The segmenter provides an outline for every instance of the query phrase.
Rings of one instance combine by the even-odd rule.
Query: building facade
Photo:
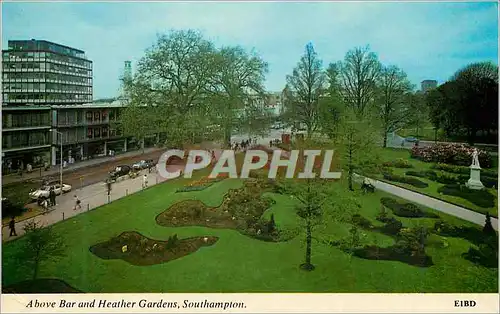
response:
[[[431,90],[437,88],[438,82],[435,80],[425,80],[421,82],[421,91],[425,93],[426,92]]]
[[[22,164],[24,168],[28,163],[34,166],[41,166],[46,162],[52,165],[60,164],[60,149],[62,140],[63,154],[63,161],[70,163],[107,155],[112,151],[116,154],[127,151],[129,147],[136,148],[133,140],[125,138],[121,135],[118,126],[122,104],[118,102],[111,103],[41,106],[2,106],[2,160],[4,172],[18,169]]]
[[[13,40],[8,42],[8,49],[2,51],[2,84],[2,106],[21,105],[28,105],[79,104],[92,102],[92,62],[86,58],[84,51],[50,42],[41,40]]]

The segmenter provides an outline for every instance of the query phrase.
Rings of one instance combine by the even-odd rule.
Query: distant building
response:
[[[88,103],[92,101],[92,62],[86,58],[84,51],[54,43],[43,40],[33,40],[8,40],[8,50],[2,50],[2,67],[3,71],[2,78],[3,87],[2,94],[2,106],[19,105],[67,105]]]
[[[437,88],[438,82],[435,80],[423,80],[421,83],[421,91],[425,93],[426,92],[433,89]]]

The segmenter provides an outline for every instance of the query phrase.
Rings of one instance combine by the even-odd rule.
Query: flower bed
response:
[[[181,188],[176,191],[177,193],[182,192],[200,191],[205,189],[209,187],[215,183],[219,182],[227,178],[228,176],[226,173],[218,175],[216,178],[212,178],[204,177],[198,180],[191,181],[189,184]]]
[[[411,157],[426,162],[434,162],[462,166],[469,166],[472,161],[472,155],[475,148],[473,147],[461,144],[436,144],[436,145],[425,147],[413,147],[411,151]],[[492,167],[492,159],[490,154],[483,150],[478,150],[478,157],[481,167],[486,168]]]

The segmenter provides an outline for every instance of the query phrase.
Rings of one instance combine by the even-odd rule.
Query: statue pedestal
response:
[[[484,186],[480,180],[480,173],[481,167],[477,165],[471,165],[470,168],[470,178],[465,184],[467,188],[475,190],[480,190],[484,188]]]

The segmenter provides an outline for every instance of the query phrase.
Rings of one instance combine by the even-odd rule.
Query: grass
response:
[[[20,216],[16,216],[15,220],[16,222],[20,222],[40,215],[43,214],[43,210],[38,206],[34,204],[30,204],[26,206],[28,209],[27,211],[23,212]],[[4,217],[6,218],[2,218],[2,226],[6,226],[10,223],[11,217]]]
[[[264,242],[247,237],[234,230],[197,227],[165,228],[155,224],[155,217],[177,201],[196,198],[209,206],[216,206],[220,204],[224,195],[229,189],[241,187],[241,179],[226,179],[202,191],[183,193],[174,193],[189,180],[181,179],[158,185],[54,225],[54,231],[63,236],[68,247],[66,256],[55,262],[46,262],[41,265],[40,278],[59,278],[75,288],[85,292],[100,293],[181,292],[361,292],[398,292],[402,293],[441,292],[455,293],[462,292],[498,292],[498,269],[489,269],[478,266],[462,258],[461,254],[467,251],[472,244],[462,239],[448,238],[449,247],[443,248],[428,247],[427,251],[436,265],[426,269],[419,268],[398,262],[365,260],[349,256],[338,249],[313,242],[312,261],[316,268],[313,272],[304,272],[298,268],[304,260],[304,236],[300,235],[291,241],[279,243]],[[151,239],[164,240],[175,233],[181,238],[200,236],[215,236],[220,238],[215,245],[201,249],[194,254],[167,263],[150,266],[134,266],[121,260],[102,260],[88,251],[91,246],[119,235],[125,231],[136,231]],[[30,279],[31,272],[24,269],[13,257],[22,247],[23,237],[3,245],[3,286]],[[276,202],[264,215],[273,215],[279,228],[298,226],[300,221],[294,212],[295,200],[289,196],[268,193]],[[378,190],[375,194],[360,195],[361,215],[380,225],[375,219],[380,207],[380,198],[388,195]],[[372,242],[376,239],[379,246],[394,245],[394,239],[378,233],[366,232],[365,242]],[[407,227],[419,225],[433,226],[435,219],[423,218],[398,218]],[[329,227],[329,236],[333,238],[345,237],[350,225],[335,223]],[[456,218],[438,212],[440,217],[451,223],[459,225],[473,225]]]
[[[376,179],[414,191],[423,194],[463,207],[484,214],[488,212],[493,216],[498,217],[498,191],[495,189],[487,189],[495,198],[495,207],[485,208],[481,207],[463,198],[455,196],[440,194],[437,189],[445,185],[425,178],[418,177],[418,180],[427,183],[429,187],[423,188],[417,188],[411,185],[384,180],[381,175],[377,175]],[[401,158],[409,161],[415,168],[409,169],[392,168],[394,174],[397,175],[404,176],[408,170],[420,171],[431,170],[435,170],[430,168],[434,163],[427,163],[414,159],[410,159],[410,151],[403,149],[392,149],[389,148],[382,150],[381,161],[392,161]],[[435,171],[439,173],[441,171]]]

